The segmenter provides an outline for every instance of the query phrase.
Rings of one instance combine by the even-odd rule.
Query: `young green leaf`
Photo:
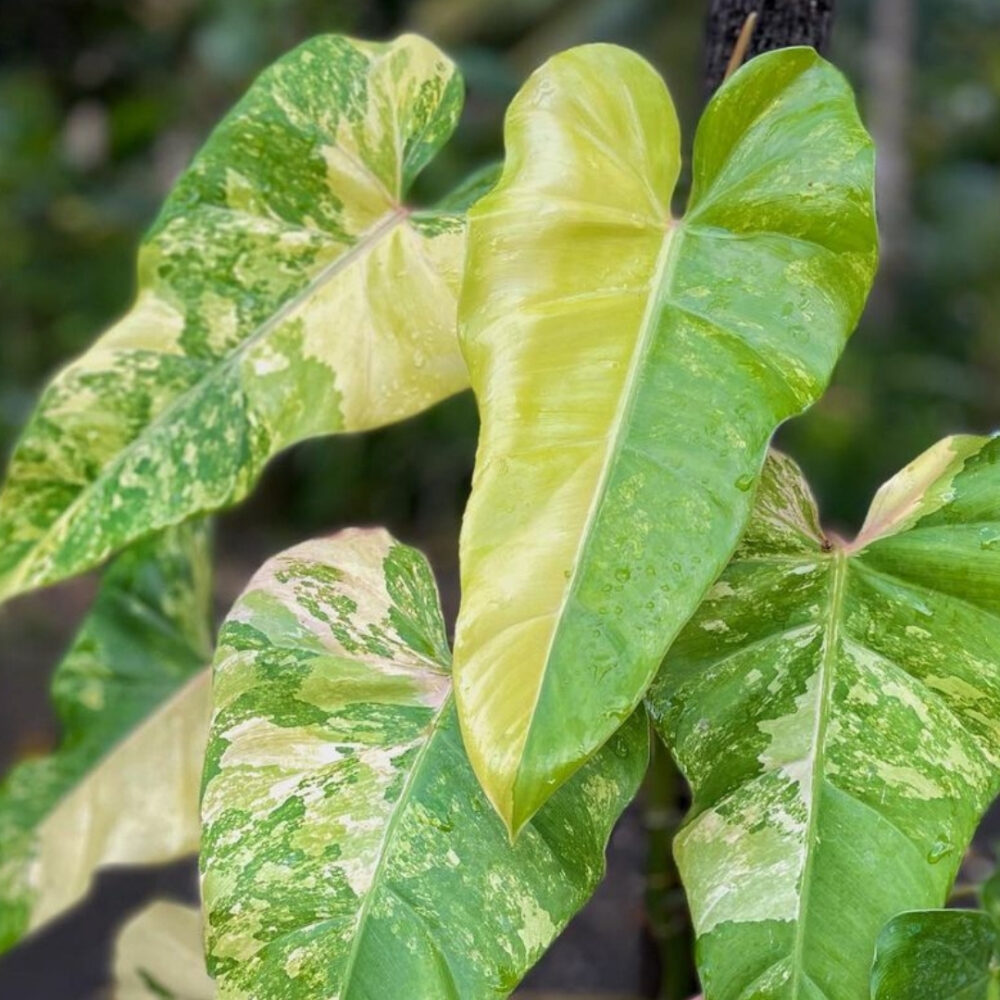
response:
[[[981,888],[982,912],[963,910],[931,910],[907,912],[894,917],[885,927],[878,938],[872,972],[871,1000],[911,1000],[916,997],[932,1000],[1000,1000],[1000,875],[994,874]]]
[[[209,968],[224,999],[301,1000],[335,996],[343,1000],[471,1000],[506,997],[590,894],[603,873],[603,853],[612,825],[636,791],[647,761],[649,732],[641,710],[533,822],[512,848],[503,825],[483,797],[463,749],[451,695],[449,653],[432,573],[423,557],[378,530],[348,532],[295,547],[264,565],[235,606],[221,632],[215,667],[214,706],[203,799],[203,896],[207,915]]]
[[[893,919],[884,929],[878,939],[872,976],[871,1000],[1000,1000],[1000,957],[998,953],[997,927],[986,913],[963,910],[927,910],[904,913]]]
[[[458,282],[464,249],[464,220],[455,208],[416,212],[402,202],[413,179],[450,135],[461,109],[463,83],[454,65],[430,43],[411,35],[380,45],[329,35],[307,42],[267,70],[217,129],[178,182],[139,252],[137,301],[131,311],[50,385],[13,456],[8,482],[0,498],[0,599],[84,571],[136,537],[243,498],[275,452],[312,435],[370,428],[408,416],[467,385],[467,377],[455,336]]]
[[[874,943],[886,920],[903,910],[942,906],[978,820],[997,792],[1000,748],[1000,440],[968,436],[945,439],[882,487],[855,543],[823,538],[809,491],[794,463],[778,455],[769,460],[749,528],[730,566],[674,644],[646,700],[655,723],[690,781],[695,796],[691,814],[674,844],[693,915],[703,984],[712,1000],[854,1000],[867,995]]]
[[[103,865],[154,863],[197,851],[199,839],[197,795],[210,710],[210,593],[206,527],[186,524],[128,548],[106,571],[94,606],[53,679],[52,695],[63,730],[61,744],[51,755],[19,764],[0,785],[0,952],[79,901],[87,891],[95,869]]]
[[[202,921],[199,909],[165,901],[159,901],[152,904],[127,923],[121,931],[116,944],[113,1000],[214,1000],[216,994],[215,985],[205,970],[202,942]]]
[[[692,194],[683,220],[671,217],[670,203],[681,160],[675,112],[663,81],[641,57],[610,45],[591,45],[560,54],[534,74],[511,105],[506,124],[507,165],[499,185],[470,211],[468,259],[460,309],[460,332],[483,420],[476,473],[462,536],[463,601],[456,637],[456,692],[466,746],[488,796],[514,832],[615,731],[641,698],[670,642],[729,558],[743,527],[770,436],[779,422],[808,406],[821,393],[865,300],[876,262],[872,148],[844,78],[810,49],[790,49],[755,58],[720,89],[704,114],[695,139]]]

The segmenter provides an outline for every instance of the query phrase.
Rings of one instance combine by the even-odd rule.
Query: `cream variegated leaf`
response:
[[[559,54],[533,75],[509,108],[505,131],[507,163],[499,184],[470,210],[468,257],[460,308],[460,335],[483,420],[475,477],[462,534],[463,601],[456,633],[456,695],[469,757],[493,803],[514,832],[615,730],[639,702],[672,639],[729,559],[750,510],[754,488],[774,427],[818,398],[864,303],[876,260],[872,149],[844,77],[809,49],[790,49],[757,58],[733,76],[710,102],[695,138],[692,192],[684,218],[672,217],[671,202],[681,159],[676,115],[662,78],[638,55],[613,46],[593,44]]]
[[[119,934],[115,951],[113,1000],[214,1000],[216,994],[215,985],[205,970],[201,913],[198,908],[165,901],[157,901],[146,908],[124,926]]]
[[[882,926],[899,911],[942,906],[977,822],[997,792],[1000,762],[1000,439],[965,436],[942,440],[880,489],[859,538],[849,544],[822,534],[809,490],[791,460],[775,454],[766,467],[750,526],[733,560],[671,649],[646,700],[655,723],[692,785],[694,807],[674,846],[698,934],[699,965],[708,1000],[857,1000],[867,995],[873,951]]]
[[[63,730],[60,745],[51,755],[22,762],[0,784],[0,952],[71,907],[86,894],[96,869],[108,865],[156,863],[196,852],[199,844],[198,792],[210,711],[209,661],[211,656],[211,603],[207,528],[192,522],[132,545],[107,568],[93,607],[52,681],[52,698]]]
[[[7,483],[0,497],[0,599],[81,572],[138,536],[242,499],[274,453],[309,436],[375,427],[410,415],[466,386],[467,376],[455,338],[457,292],[464,249],[463,206],[454,202],[439,210],[414,210],[403,201],[411,182],[452,132],[462,105],[462,81],[455,66],[429,42],[410,35],[382,45],[323,35],[302,45],[264,72],[215,131],[178,182],[139,251],[137,296],[132,310],[50,384],[13,455]]]
[[[424,558],[380,530],[350,531],[295,547],[265,564],[234,607],[221,631],[214,671],[214,714],[205,773],[202,867],[209,969],[224,1000],[372,1000],[471,1000],[506,997],[589,895],[603,874],[605,845],[613,823],[636,791],[648,756],[647,724],[641,710],[591,763],[536,816],[515,845],[480,790],[463,749],[451,692],[450,659],[433,576]]]

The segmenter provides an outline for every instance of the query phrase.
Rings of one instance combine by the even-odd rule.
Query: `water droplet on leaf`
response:
[[[948,855],[953,852],[954,848],[952,844],[946,841],[938,840],[932,846],[927,855],[927,861],[931,864],[937,864]]]
[[[986,526],[979,530],[979,541],[980,549],[986,551],[1000,549],[1000,531],[994,528]]]

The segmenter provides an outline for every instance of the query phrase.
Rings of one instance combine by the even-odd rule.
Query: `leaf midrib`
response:
[[[634,407],[637,387],[645,359],[651,347],[656,329],[655,319],[660,302],[669,297],[681,241],[681,227],[672,220],[667,223],[658,257],[649,284],[649,294],[628,371],[619,399],[601,471],[583,524],[571,574],[557,609],[553,613],[555,622],[542,662],[542,668],[518,756],[521,762],[537,719],[538,709],[553,651],[560,635],[567,607],[575,596],[580,578],[580,569],[593,538],[593,525],[605,497],[609,479]],[[510,792],[511,820],[516,813],[514,800],[517,781],[515,776]]]
[[[453,686],[442,701],[441,705],[427,725],[424,745],[418,751],[387,823],[379,845],[376,864],[368,890],[362,901],[355,922],[351,948],[341,974],[340,995],[344,1000],[348,1000],[352,976],[365,932],[365,924],[373,902],[378,894],[380,881],[383,877],[388,858],[393,850],[392,844],[397,827],[406,813],[407,807],[423,763],[441,729],[443,722],[452,706],[454,691]]]
[[[827,705],[830,695],[839,639],[848,564],[847,554],[840,548],[830,555],[831,566],[830,596],[825,624],[824,644],[819,667],[821,675],[813,726],[813,758],[810,773],[810,811],[804,840],[805,856],[796,922],[795,943],[792,960],[791,998],[797,998],[804,971],[803,964],[812,869],[818,840],[817,829],[820,806],[819,789],[825,763],[825,742],[830,713]]]
[[[576,592],[579,582],[579,570],[591,541],[593,523],[603,502],[608,481],[636,396],[637,376],[653,339],[654,319],[660,306],[671,299],[673,278],[685,230],[698,228],[696,221],[700,212],[718,195],[718,180],[724,171],[720,169],[711,178],[703,195],[693,190],[684,215],[680,220],[669,219],[658,259],[650,285],[650,294],[640,328],[640,333],[616,412],[613,434],[595,491],[591,499],[569,581],[555,615],[556,620],[543,661],[543,669],[537,688],[519,754],[521,761],[535,725],[538,707],[552,653],[559,635],[566,608]],[[799,77],[814,66],[811,62],[794,75],[742,131],[739,140],[770,114]],[[723,166],[728,165],[736,142],[723,157]],[[513,810],[515,779],[511,791],[511,806]]]

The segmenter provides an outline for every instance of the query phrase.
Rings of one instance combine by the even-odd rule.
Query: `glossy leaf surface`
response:
[[[84,897],[96,868],[113,864],[150,864],[198,851],[198,790],[210,709],[210,591],[206,528],[189,523],[128,548],[105,572],[95,604],[52,681],[52,698],[63,731],[60,744],[52,754],[20,763],[0,785],[0,951],[55,917]]]
[[[503,825],[481,793],[462,746],[451,694],[449,655],[433,577],[423,557],[379,530],[351,531],[293,548],[264,565],[233,609],[221,633],[215,667],[213,719],[203,800],[203,896],[207,913],[209,969],[225,999],[470,1000],[506,997],[593,890],[604,871],[604,850],[612,825],[638,788],[648,755],[647,725],[641,710],[533,822],[512,848]]]
[[[460,309],[461,338],[483,421],[475,477],[462,535],[463,602],[456,635],[456,690],[463,732],[473,765],[492,802],[514,832],[613,733],[640,700],[668,645],[733,552],[748,512],[768,442],[778,422],[807,407],[821,392],[868,293],[876,258],[871,145],[843,76],[808,49],[790,49],[752,60],[719,91],[704,114],[695,140],[693,193],[683,220],[670,215],[681,155],[675,112],[663,81],[641,57],[614,46],[594,45],[563,52],[535,73],[512,103],[506,122],[507,167],[497,187],[470,211],[469,253]]]
[[[672,648],[646,700],[657,727],[674,752],[694,791],[692,811],[674,847],[693,913],[701,975],[708,1000],[856,1000],[867,995],[875,939],[888,919],[904,910],[942,906],[977,822],[997,792],[1000,757],[1000,438],[956,437],[941,441],[880,489],[859,538],[850,545],[822,536],[813,499],[795,464],[779,455],[769,460],[750,524],[734,559]]]
[[[114,969],[115,985],[113,995],[114,1000],[214,1000],[216,994],[215,985],[205,971],[202,942],[202,918],[198,908],[159,900],[149,906],[125,925],[119,935],[116,947]]]
[[[0,506],[0,599],[90,568],[137,536],[239,500],[251,489],[267,460],[279,450],[312,435],[369,428],[408,416],[465,386],[468,378],[455,339],[457,289],[464,248],[464,219],[455,204],[442,211],[413,211],[402,202],[411,181],[452,132],[462,105],[462,83],[454,65],[431,44],[412,35],[381,45],[327,35],[305,43],[266,71],[216,130],[178,182],[139,252],[137,298],[131,311],[50,385],[14,454]]]

